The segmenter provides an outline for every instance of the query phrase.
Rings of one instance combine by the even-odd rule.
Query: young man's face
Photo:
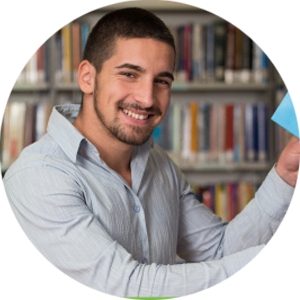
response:
[[[161,122],[167,111],[170,101],[170,90],[173,79],[174,64],[175,56],[173,48],[169,44],[152,39],[118,39],[113,56],[104,63],[100,72],[96,78],[94,96],[94,109],[100,123],[105,129],[109,136],[115,138],[124,143],[132,145],[142,145],[150,136],[154,128]]]

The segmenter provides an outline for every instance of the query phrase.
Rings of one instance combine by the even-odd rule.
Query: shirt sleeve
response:
[[[133,259],[129,253],[108,235],[101,223],[87,207],[82,189],[73,177],[62,170],[51,166],[39,166],[34,168],[28,167],[11,175],[6,176],[4,182],[6,191],[13,210],[21,226],[31,241],[43,255],[59,269],[76,280],[99,291],[118,296],[127,297],[171,297],[186,295],[197,292],[214,285],[222,281],[237,271],[246,264],[261,250],[263,246],[250,248],[215,261],[198,263],[192,263],[173,265],[143,264]]]
[[[248,204],[241,213],[236,216],[230,223],[224,222],[207,208],[193,197],[193,193],[189,187],[186,187],[181,199],[181,210],[178,249],[179,255],[187,261],[192,262],[214,260],[243,250],[247,248],[267,243],[271,238],[280,224],[287,210],[293,195],[294,188],[285,183],[279,176],[273,167],[251,201]]]

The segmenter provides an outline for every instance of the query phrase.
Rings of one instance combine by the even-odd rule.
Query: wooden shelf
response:
[[[235,163],[231,164],[205,163],[198,163],[194,164],[186,163],[179,163],[179,167],[180,167],[182,171],[187,172],[265,172],[269,170],[271,165],[270,163],[259,163],[255,162],[253,163],[245,163],[239,164]]]
[[[273,87],[269,84],[259,83],[244,83],[246,84],[239,83],[227,84],[223,82],[214,82],[192,83],[184,83],[174,82],[171,90],[174,92],[199,92],[203,91],[220,92],[224,92],[229,91],[227,92],[243,91],[256,92],[254,91],[261,92],[265,92],[271,89]],[[55,84],[55,90],[59,91],[63,91],[67,92],[68,91],[73,92],[80,91],[78,84],[74,82],[75,83],[59,83]]]
[[[19,93],[28,92],[48,92],[50,88],[49,84],[47,83],[40,83],[36,84],[32,83],[17,83],[13,88],[12,92],[21,92]]]
[[[191,91],[195,92],[206,91],[218,91],[222,92],[229,91],[267,91],[272,88],[270,84],[258,83],[235,83],[229,84],[222,82],[213,82],[191,83],[182,83],[174,82],[172,86],[172,91],[181,92],[187,92]]]
[[[220,172],[224,173],[229,172],[266,172],[274,165],[270,162],[250,162],[232,163],[228,163],[210,162],[206,160],[200,161],[195,158],[194,160],[184,159],[178,155],[171,152],[167,153],[171,158],[179,167],[183,172],[210,172],[208,173]]]

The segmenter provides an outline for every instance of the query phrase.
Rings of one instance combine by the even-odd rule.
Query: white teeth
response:
[[[124,109],[123,112],[129,116],[139,120],[144,120],[148,118],[148,115],[140,115],[135,113],[131,113],[133,112],[126,110],[128,109]]]

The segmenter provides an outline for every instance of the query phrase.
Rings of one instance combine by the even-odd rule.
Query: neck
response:
[[[114,137],[108,131],[100,122],[89,115],[85,115],[84,110],[81,110],[78,116],[73,124],[79,132],[91,142],[96,148],[100,154],[102,160],[112,169],[122,176],[131,187],[131,172],[130,165],[131,155],[135,146],[125,144]]]

